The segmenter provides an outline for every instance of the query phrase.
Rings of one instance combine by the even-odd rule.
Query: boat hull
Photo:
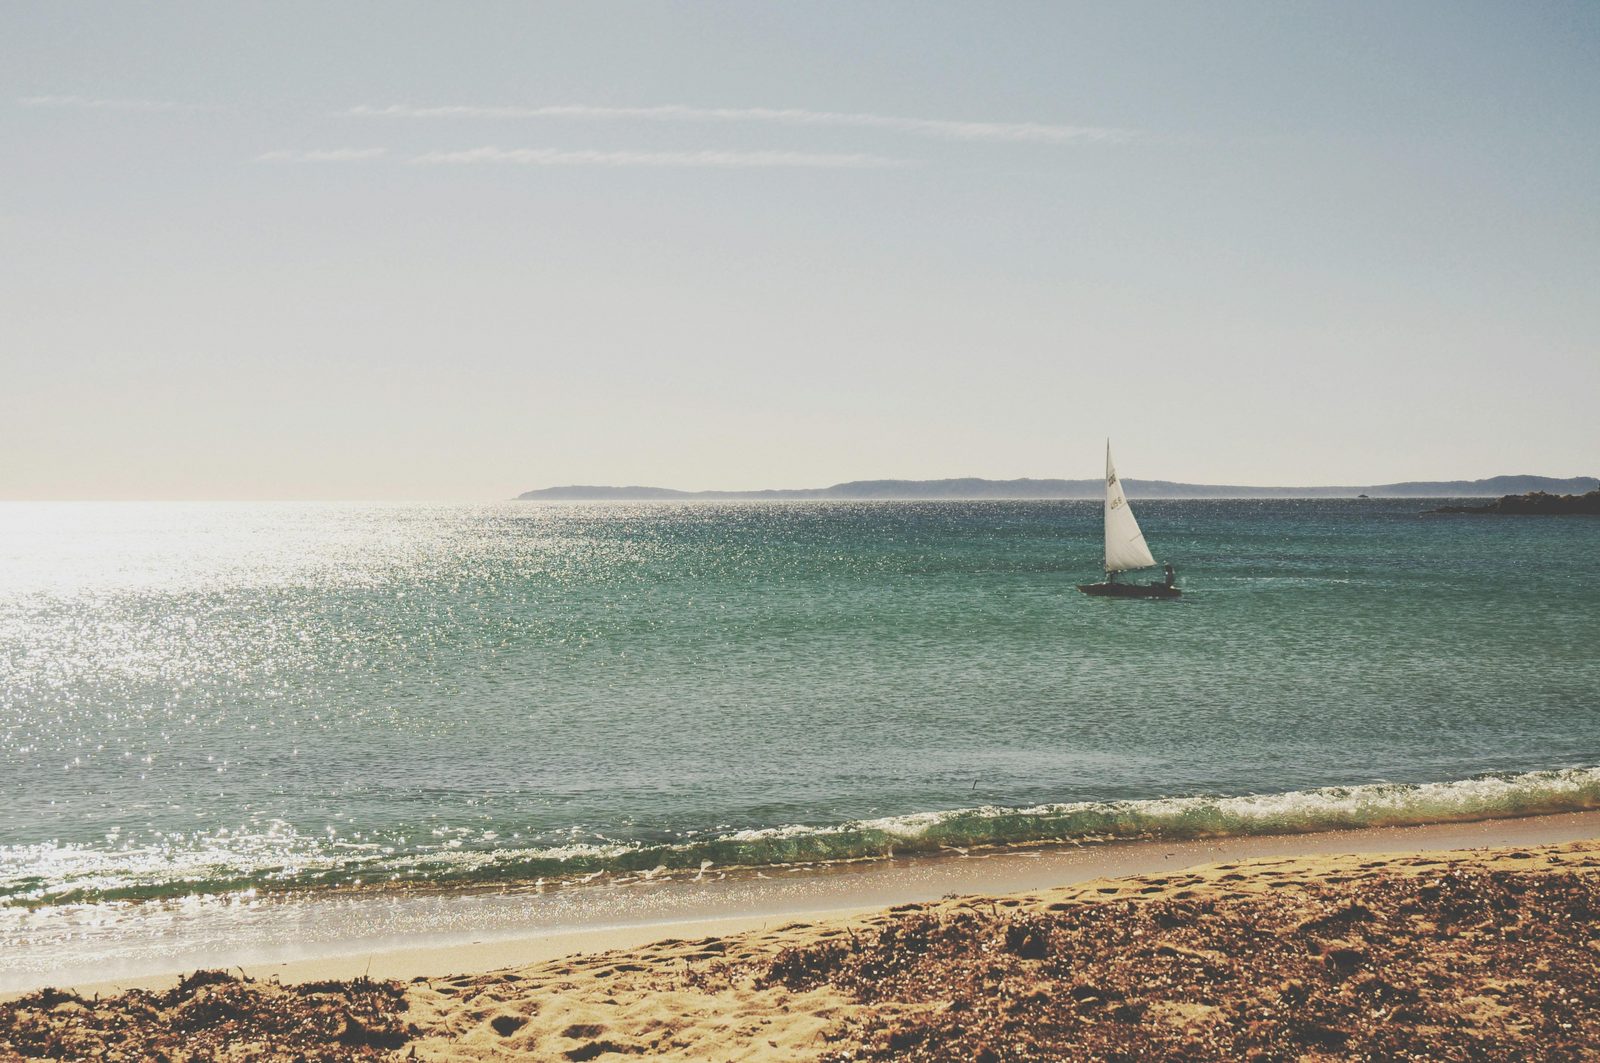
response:
[[[1087,585],[1078,585],[1078,589],[1087,595],[1103,597],[1149,599],[1172,599],[1180,597],[1182,592],[1177,588],[1160,583],[1138,584],[1110,583],[1099,583]]]

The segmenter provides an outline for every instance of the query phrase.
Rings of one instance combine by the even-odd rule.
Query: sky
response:
[[[861,478],[1094,477],[1109,435],[1125,477],[1261,485],[1357,484],[1514,474],[1600,475],[1600,6],[1592,3],[675,3],[15,3],[0,10],[0,499],[502,499],[531,488],[576,483],[734,489],[817,486]]]

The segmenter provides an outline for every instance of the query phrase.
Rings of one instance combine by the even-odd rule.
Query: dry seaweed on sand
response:
[[[389,1058],[414,1034],[402,1017],[408,1005],[399,983],[362,979],[284,985],[238,977],[224,971],[206,970],[193,973],[165,992],[134,990],[115,996],[93,999],[49,988],[0,1005],[0,1058],[87,1059],[116,1061],[183,1060],[351,1061]]]
[[[1051,1060],[1548,1059],[1595,1058],[1600,1021],[1600,878],[1565,873],[1527,874],[1466,869],[1425,877],[1374,877],[1356,888],[1312,884],[1254,895],[1057,905],[1055,910],[904,912],[870,933],[788,949],[773,959],[759,980],[800,991],[823,983],[843,989],[864,1005],[831,1033],[830,1060]]]

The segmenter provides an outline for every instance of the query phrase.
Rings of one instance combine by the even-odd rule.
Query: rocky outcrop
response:
[[[1552,515],[1600,515],[1600,488],[1581,495],[1557,495],[1539,491],[1521,495],[1507,495],[1494,502],[1480,506],[1444,506],[1427,512],[1435,514]]]

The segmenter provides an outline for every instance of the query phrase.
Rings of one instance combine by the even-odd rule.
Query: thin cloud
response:
[[[386,154],[386,148],[343,148],[338,149],[304,150],[277,150],[268,152],[256,157],[256,162],[346,162],[370,160],[378,158]]]
[[[221,110],[216,106],[157,100],[116,98],[96,98],[77,95],[43,95],[20,98],[18,102],[22,106],[44,108],[67,108],[131,112],[200,113]]]
[[[574,105],[524,106],[446,106],[418,107],[403,105],[380,107],[361,105],[340,113],[346,116],[365,117],[527,119],[531,118],[697,122],[760,123],[799,126],[866,128],[961,140],[1055,143],[1125,142],[1136,137],[1132,131],[1101,127],[1020,122],[1006,123],[913,118],[868,113],[828,112],[789,108],[703,108],[678,105],[639,107],[613,107]]]
[[[780,151],[611,151],[544,149],[507,149],[490,146],[454,152],[433,152],[412,157],[410,163],[427,165],[513,164],[535,166],[675,167],[684,168],[768,168],[791,167],[843,169],[873,169],[905,166],[909,161],[865,154],[835,154]]]

